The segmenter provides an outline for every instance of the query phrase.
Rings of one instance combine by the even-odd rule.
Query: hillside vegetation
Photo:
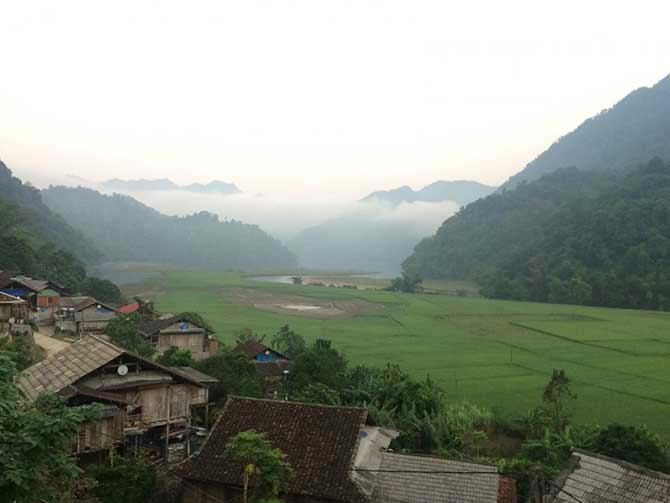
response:
[[[636,166],[655,157],[670,159],[670,75],[651,88],[641,88],[632,92],[614,106],[587,120],[575,130],[561,138],[528,165],[519,173],[511,177],[504,187],[511,188],[524,181],[534,180],[559,168],[574,167],[585,170],[598,169],[609,170]]]
[[[497,298],[618,307],[670,310],[670,165],[657,159],[639,168],[610,171],[583,171],[573,168],[559,170],[534,182],[520,185],[517,189],[495,194],[470,205],[443,224],[434,237],[422,241],[404,265],[429,278],[477,279],[485,296]]]
[[[44,204],[39,190],[13,176],[12,171],[0,160],[0,200],[3,204],[0,220],[4,232],[9,232],[9,223],[12,222],[14,231],[26,239],[29,245],[37,247],[50,243],[55,247],[64,250],[85,262],[94,262],[101,256],[100,251],[78,231],[73,228],[59,215],[53,212]]]
[[[64,216],[71,224],[99,246],[108,261],[156,262],[202,266],[213,268],[251,270],[259,268],[290,267],[295,265],[295,258],[281,243],[268,235],[255,225],[250,225],[237,221],[220,221],[216,215],[206,212],[202,212],[183,217],[166,216],[128,196],[118,195],[104,195],[94,190],[83,188],[51,187],[43,192],[43,197],[47,205]]]

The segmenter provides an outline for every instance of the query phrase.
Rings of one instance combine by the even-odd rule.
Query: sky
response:
[[[21,176],[41,185],[72,175],[95,181],[111,178],[169,178],[180,184],[218,179],[235,182],[245,193],[355,200],[370,191],[408,184],[417,188],[439,179],[471,179],[494,185],[502,183],[562,135],[638,87],[652,85],[670,72],[670,1],[477,1],[367,0],[117,1],[0,1],[2,24],[0,31],[0,159]]]

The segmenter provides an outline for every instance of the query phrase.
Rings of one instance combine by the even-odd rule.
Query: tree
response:
[[[244,328],[235,334],[235,339],[237,344],[239,344],[250,341],[256,341],[260,342],[264,340],[265,336],[260,336],[256,333],[250,328]]]
[[[119,287],[109,280],[92,277],[88,277],[81,283],[81,293],[85,295],[90,296],[101,302],[117,305],[122,303],[122,295]]]
[[[303,278],[300,276],[292,276],[291,280],[294,285],[302,285],[303,283]]]
[[[285,491],[291,474],[291,466],[285,461],[286,455],[278,449],[273,447],[266,434],[251,430],[241,432],[231,439],[226,447],[224,456],[240,465],[240,475],[243,488],[243,503],[269,498],[276,498],[281,492]],[[253,487],[251,497],[249,497],[249,485]]]
[[[62,398],[54,394],[43,394],[33,402],[23,401],[14,382],[16,371],[13,362],[5,355],[0,354],[0,446],[2,446],[0,458],[0,490],[3,500],[17,503],[48,502],[58,503],[72,501],[81,472],[77,467],[75,458],[70,454],[70,443],[77,433],[81,422],[95,419],[97,412],[96,407],[68,407]]]
[[[398,292],[411,293],[415,293],[423,290],[422,283],[423,281],[417,273],[411,270],[406,270],[402,272],[401,276],[393,279],[389,290]]]
[[[171,346],[160,355],[156,359],[157,363],[168,366],[181,367],[191,367],[195,364],[195,360],[192,357],[192,352],[188,349],[181,349],[175,346]]]
[[[310,384],[316,383],[320,383],[333,389],[338,390],[343,386],[342,378],[346,372],[347,364],[345,357],[339,352],[332,347],[330,340],[317,339],[313,345],[294,360],[289,377],[289,385],[292,392],[298,392],[304,387]]]
[[[114,456],[110,464],[97,464],[91,473],[97,482],[93,492],[102,503],[126,503],[150,501],[155,491],[157,484],[157,475],[154,467],[147,464],[139,451],[132,451],[124,456]]]
[[[210,385],[209,397],[213,401],[222,401],[230,394],[255,397],[261,396],[261,386],[256,371],[255,365],[244,354],[222,347],[217,354],[208,358],[195,362],[193,367],[217,379],[218,383]]]
[[[542,403],[531,415],[531,429],[538,435],[542,435],[545,429],[549,429],[553,433],[562,433],[570,423],[573,413],[572,405],[577,396],[572,392],[570,380],[563,369],[554,369],[551,377],[543,392]]]
[[[615,423],[608,426],[600,431],[596,436],[590,448],[595,452],[643,466],[654,470],[666,472],[670,471],[670,451],[667,446],[662,443],[659,437],[652,433],[645,427],[627,426]]]
[[[306,350],[306,343],[303,337],[290,329],[289,324],[282,326],[272,337],[271,343],[272,347],[290,359],[293,360]]]
[[[139,355],[145,357],[152,357],[154,350],[149,341],[138,333],[139,324],[142,320],[139,313],[134,313],[127,315],[117,316],[110,321],[107,326],[105,332],[111,339],[113,343]]]
[[[310,403],[329,405],[341,405],[341,398],[337,391],[321,383],[313,383],[305,386],[297,393],[290,398],[296,401]]]

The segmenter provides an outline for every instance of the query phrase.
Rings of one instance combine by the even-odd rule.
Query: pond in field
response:
[[[301,311],[309,311],[318,310],[322,309],[322,306],[312,305],[281,305],[282,308],[287,309]]]

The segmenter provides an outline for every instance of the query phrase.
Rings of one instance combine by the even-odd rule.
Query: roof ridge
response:
[[[456,459],[444,458],[430,454],[418,453],[408,453],[392,451],[387,450],[383,452],[383,456],[389,455],[396,456],[402,456],[425,459],[430,459],[450,463],[456,463],[480,466],[494,469],[499,472],[498,467],[494,464],[476,463],[478,462],[460,460]]]
[[[602,454],[577,448],[573,448],[572,452],[577,455],[591,457],[597,459],[603,460],[630,470],[654,477],[664,479],[670,481],[670,474],[658,471],[620,459],[612,457]]]
[[[229,395],[225,403],[232,399],[267,402],[272,403],[291,404],[303,406],[337,409],[342,409],[362,411],[367,413],[368,409],[364,407],[320,404],[290,400],[278,400],[266,398],[260,398],[237,395]]]

